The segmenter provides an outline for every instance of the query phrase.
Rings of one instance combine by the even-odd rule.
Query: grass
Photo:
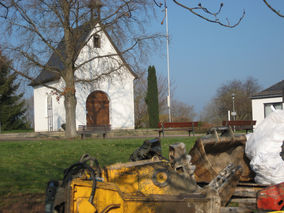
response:
[[[144,139],[139,139],[105,139],[71,140],[27,141],[0,142],[0,198],[25,193],[44,193],[47,182],[52,179],[56,180],[63,178],[63,170],[67,168],[72,164],[79,161],[82,154],[87,153],[97,158],[101,166],[109,165],[118,162],[127,162],[130,154],[142,144]],[[162,148],[163,156],[168,157],[168,145],[178,142],[185,142],[188,151],[192,147],[196,138],[192,137],[186,137],[182,138],[162,138]]]
[[[0,134],[1,132],[1,134],[14,133],[25,133],[34,132],[34,130],[32,129],[22,129],[24,130],[18,129],[20,130],[1,130]]]

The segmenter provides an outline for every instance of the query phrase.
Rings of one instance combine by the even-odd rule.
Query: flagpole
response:
[[[168,22],[167,7],[166,0],[164,0],[165,6],[166,23],[166,32],[167,48],[167,65],[168,81],[168,94],[167,98],[168,112],[168,117],[170,123],[172,121],[171,114],[171,100],[170,83],[170,69],[169,52],[169,39],[168,26]]]

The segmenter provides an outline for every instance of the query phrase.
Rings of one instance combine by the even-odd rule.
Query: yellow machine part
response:
[[[125,193],[133,193],[140,192],[144,194],[169,194],[176,195],[182,193],[189,193],[196,192],[198,188],[197,184],[190,179],[186,179],[185,177],[180,175],[175,171],[170,168],[168,161],[159,161],[146,160],[142,161],[131,162],[120,164],[115,164],[108,167],[104,170],[102,176],[105,181],[114,183],[119,186],[120,190]]]
[[[270,212],[266,212],[269,213],[284,213],[284,211],[272,211]]]
[[[102,182],[97,182],[95,195],[92,202],[88,202],[92,189],[93,182],[89,180],[78,178],[72,180],[70,184],[69,199],[69,208],[68,212],[97,212],[101,213],[105,212],[118,213],[135,212],[139,213],[162,212],[199,212],[216,213],[220,211],[221,201],[217,192],[213,190],[207,190],[206,193],[202,193],[199,187],[186,178],[169,169],[167,162],[159,161],[138,161],[121,164],[115,164],[104,169],[102,173]]]
[[[83,180],[73,180],[71,186],[71,200],[70,212],[79,213],[94,212],[105,213],[103,212],[120,213],[128,213],[133,212],[142,213],[149,212],[147,213],[168,212],[199,212],[218,213],[220,210],[221,202],[219,197],[214,192],[205,194],[195,193],[181,196],[173,195],[143,195],[142,193],[130,194],[121,192],[115,184],[111,183],[98,183],[95,196],[92,204],[88,201],[91,191],[92,182]]]

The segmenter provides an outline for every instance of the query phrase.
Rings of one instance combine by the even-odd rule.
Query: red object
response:
[[[265,210],[283,210],[284,208],[284,182],[279,184],[271,186],[270,186],[262,190],[257,193],[257,205],[258,209]]]

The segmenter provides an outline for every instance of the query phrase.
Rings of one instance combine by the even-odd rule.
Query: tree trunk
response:
[[[65,70],[66,75],[65,76],[65,82],[66,86],[64,92],[64,101],[66,117],[66,122],[65,137],[68,138],[73,138],[77,136],[76,127],[76,108],[77,102],[75,94],[75,87],[74,74],[72,68],[70,67],[69,69]]]
[[[77,102],[75,94],[75,82],[74,69],[75,49],[76,43],[72,34],[70,30],[70,5],[68,1],[59,1],[62,7],[64,17],[64,21],[63,25],[64,29],[64,35],[65,47],[66,57],[64,63],[66,68],[63,72],[63,76],[62,76],[65,81],[65,88],[63,93],[65,98],[64,103],[65,105],[66,121],[65,138],[73,138],[77,136],[76,127],[76,106]]]
[[[77,136],[76,127],[76,107],[77,101],[75,95],[75,93],[71,94],[65,95],[65,100],[64,100],[66,116],[66,122],[65,137],[68,138],[73,138]]]

